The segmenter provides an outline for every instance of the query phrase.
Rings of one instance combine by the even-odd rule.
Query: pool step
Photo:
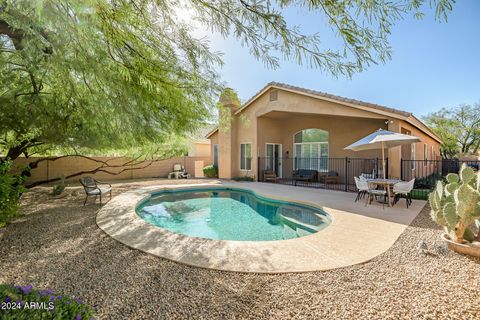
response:
[[[307,212],[296,207],[286,206],[282,206],[277,209],[277,216],[281,219],[283,223],[287,225],[297,231],[298,236],[305,235],[304,232],[311,233],[318,232],[316,231],[320,230],[324,222],[321,218],[311,212]]]

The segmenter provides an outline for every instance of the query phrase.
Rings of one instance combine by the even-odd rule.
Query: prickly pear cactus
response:
[[[445,228],[452,239],[457,242],[463,242],[463,240],[472,241],[476,238],[480,240],[480,231],[475,235],[470,226],[475,222],[480,226],[480,172],[476,172],[470,167],[463,164],[458,175],[456,174],[447,174],[445,183],[438,181],[435,190],[429,196],[429,202],[432,210],[430,215],[434,221]]]

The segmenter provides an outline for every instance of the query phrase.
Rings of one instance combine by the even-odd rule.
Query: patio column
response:
[[[388,172],[390,177],[395,177],[400,178],[401,154],[401,146],[390,148],[388,150]],[[396,120],[390,119],[387,130],[394,132],[401,133],[401,125],[399,120],[395,119]]]
[[[220,97],[218,105],[219,109],[219,120],[218,143],[219,147],[218,158],[218,174],[221,179],[232,179],[232,162],[237,159],[238,151],[234,141],[236,141],[235,137],[236,133],[235,130],[236,126],[234,113],[240,108],[240,104],[235,94],[232,89],[228,88],[227,87]]]

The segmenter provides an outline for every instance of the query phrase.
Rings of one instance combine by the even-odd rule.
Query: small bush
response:
[[[8,223],[14,218],[19,215],[18,209],[19,205],[19,200],[22,193],[26,190],[23,186],[24,179],[20,175],[11,173],[11,170],[13,165],[11,161],[5,161],[2,163],[0,163],[0,227],[4,226]]]
[[[54,294],[50,289],[46,290],[36,290],[30,285],[26,286],[4,285],[0,285],[0,307],[1,319],[9,320],[10,319],[69,319],[80,320],[84,319],[88,320],[93,318],[93,309],[85,304],[77,297]]]
[[[65,183],[65,176],[62,174],[60,178],[60,183],[53,186],[53,195],[56,196],[61,195],[64,191],[66,186]]]
[[[433,173],[426,177],[418,178],[415,181],[414,189],[433,189],[436,185],[437,181],[442,180],[443,178],[441,174],[436,172]]]
[[[248,181],[252,182],[254,181],[254,177],[248,176],[242,176],[240,177],[233,177],[232,180],[237,181]]]
[[[203,168],[203,172],[206,177],[212,178],[217,177],[218,173],[217,167],[213,165],[210,165]]]

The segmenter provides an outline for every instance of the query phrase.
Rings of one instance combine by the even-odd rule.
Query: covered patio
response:
[[[377,176],[382,171],[381,150],[372,150],[357,152],[343,149],[349,144],[380,128],[384,129],[388,128],[385,120],[373,117],[348,116],[340,115],[334,116],[327,114],[271,111],[257,118],[258,161],[258,181],[266,181],[264,172],[274,171],[277,177],[276,182],[282,184],[347,191],[356,191],[354,176],[365,174]],[[311,179],[296,181],[294,173],[301,169],[313,172]],[[355,130],[348,130],[344,128],[355,128]]]

